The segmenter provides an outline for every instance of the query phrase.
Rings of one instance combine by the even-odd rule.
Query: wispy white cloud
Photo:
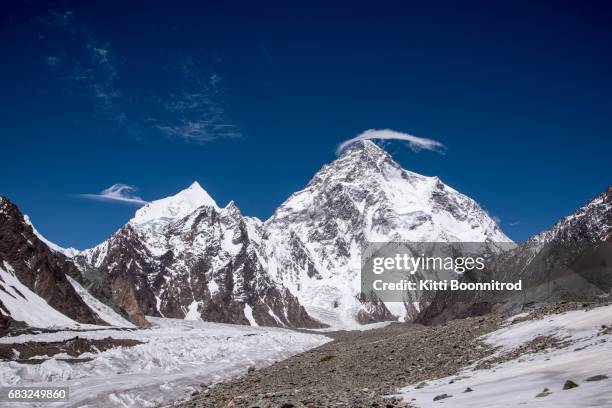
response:
[[[137,189],[136,187],[121,183],[117,183],[97,194],[79,194],[78,197],[100,201],[115,202],[136,205],[142,205],[147,204],[147,201],[136,195]]]
[[[49,10],[48,14],[40,20],[45,24],[52,27],[57,27],[65,30],[71,33],[77,30],[73,22],[73,12],[70,10],[57,11],[55,10]]]
[[[226,111],[224,79],[214,68],[213,63],[203,64],[189,56],[180,58],[177,63],[166,70],[171,78],[165,85],[170,85],[169,89],[164,87],[145,90],[142,94],[148,95],[145,101],[131,94],[124,95],[121,85],[118,59],[111,44],[100,39],[88,27],[77,21],[75,14],[69,10],[60,11],[50,10],[46,16],[40,20],[47,28],[66,37],[45,57],[45,64],[63,79],[69,81],[77,88],[85,91],[90,94],[99,112],[133,136],[140,138],[145,131],[151,132],[187,142],[201,144],[223,138],[238,138],[242,136],[239,127],[229,119]],[[66,47],[63,41],[77,46]],[[129,109],[137,104],[139,109]]]
[[[90,65],[93,70],[92,80],[89,85],[94,95],[101,105],[102,108],[110,112],[117,119],[123,116],[119,103],[122,95],[117,86],[118,70],[116,66],[115,57],[111,49],[110,44],[99,41],[90,33],[87,37],[87,42],[86,47],[88,51]]]
[[[387,129],[377,130],[379,129],[370,129],[365,131],[353,138],[342,142],[338,147],[336,153],[339,154],[348,146],[358,141],[365,140],[395,140],[406,141],[411,150],[415,152],[422,150],[428,150],[437,152],[443,155],[446,150],[446,146],[440,142],[432,139],[425,138],[414,136],[409,134]]]
[[[60,11],[50,10],[48,15],[40,21],[48,27],[69,34],[76,41],[77,47],[68,52],[63,50],[57,55],[45,58],[45,63],[52,68],[57,68],[62,65],[63,78],[74,82],[90,93],[97,103],[97,107],[113,121],[121,123],[126,117],[121,106],[122,95],[117,85],[118,75],[116,60],[110,44],[99,40],[93,32],[85,26],[76,23],[74,13],[69,10]]]
[[[511,227],[513,227],[522,223],[519,221],[512,221],[514,222],[510,222],[507,224]]]
[[[174,69],[180,76],[181,87],[172,91],[163,97],[162,107],[169,117],[156,123],[155,127],[166,136],[179,138],[185,141],[193,143],[203,143],[222,138],[238,138],[242,136],[238,127],[228,118],[225,108],[223,78],[210,68],[205,68],[197,61],[189,57],[184,57]]]
[[[62,62],[63,58],[61,55],[56,55],[58,56],[49,56],[45,58],[45,62],[47,66],[51,67],[55,67],[59,66]]]

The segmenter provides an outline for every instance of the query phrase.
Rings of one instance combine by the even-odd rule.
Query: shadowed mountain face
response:
[[[69,318],[79,323],[106,324],[86,305],[66,278],[67,274],[82,283],[81,274],[74,264],[61,253],[51,250],[35,233],[18,208],[7,199],[0,196],[0,267],[7,278],[13,276],[22,284],[45,301],[53,308]],[[36,300],[19,291],[16,287],[5,287],[8,279],[1,279],[0,284],[0,290],[4,296],[17,297],[23,302],[22,307],[26,307]],[[8,307],[0,301],[0,326],[4,329],[16,324]]]
[[[436,323],[458,317],[463,317],[485,313],[494,308],[515,309],[531,304],[564,300],[586,300],[606,297],[612,294],[612,186],[605,192],[594,198],[575,212],[556,223],[551,229],[536,235],[516,248],[499,254],[486,271],[478,274],[466,274],[462,279],[467,282],[485,282],[493,279],[512,282],[523,280],[523,291],[517,292],[488,293],[484,292],[437,292],[430,306],[419,315],[417,321],[424,323]]]

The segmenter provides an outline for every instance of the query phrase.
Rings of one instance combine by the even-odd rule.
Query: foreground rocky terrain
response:
[[[366,331],[345,331],[328,333],[335,341],[259,370],[251,369],[247,375],[234,380],[204,387],[188,401],[176,404],[181,407],[250,407],[272,408],[375,407],[411,407],[410,395],[403,403],[399,398],[389,397],[408,384],[421,384],[420,388],[426,387],[427,381],[457,375],[462,368],[473,365],[478,369],[484,369],[519,357],[530,352],[568,346],[552,337],[541,337],[507,353],[495,354],[496,349],[482,341],[484,335],[507,325],[573,310],[590,310],[605,303],[587,303],[565,302],[539,308],[512,318],[500,313],[451,321],[439,326],[431,327],[414,324],[393,323],[383,328]],[[447,398],[440,395],[438,401]]]
[[[437,377],[451,375],[462,367],[488,355],[491,351],[475,339],[497,328],[506,317],[499,315],[491,315],[486,317],[457,320],[440,327],[428,327],[420,325],[395,323],[380,329],[365,331],[344,331],[327,334],[335,341],[260,370],[253,370],[243,377],[228,382],[206,387],[191,400],[179,406],[186,407],[333,407],[409,406],[396,400],[385,399],[385,395],[393,394],[400,386]]]

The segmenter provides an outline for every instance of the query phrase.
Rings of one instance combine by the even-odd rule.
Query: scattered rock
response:
[[[577,384],[571,380],[567,380],[564,385],[563,388],[563,390],[566,390],[578,387],[578,384]]]
[[[473,392],[473,391],[474,390],[469,387],[467,387],[464,392],[464,393]]]
[[[595,381],[599,381],[603,380],[608,379],[608,376],[604,375],[595,375],[586,379],[585,381],[590,381],[588,382]]]
[[[437,401],[448,398],[452,397],[453,396],[445,393],[443,393],[433,398],[433,401]]]
[[[428,384],[427,382],[422,382],[418,384],[415,388],[416,389],[421,389],[429,385]]]
[[[328,355],[321,357],[319,361],[322,362],[326,362],[331,360],[336,357],[333,355]]]
[[[542,392],[536,395],[536,397],[545,397],[551,394],[550,390],[548,388],[544,388]]]

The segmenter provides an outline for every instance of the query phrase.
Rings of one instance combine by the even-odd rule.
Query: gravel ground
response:
[[[507,322],[508,315],[490,314],[485,316],[455,320],[436,327],[395,323],[384,328],[368,331],[347,331],[327,333],[334,341],[307,352],[258,370],[250,369],[248,374],[236,379],[208,386],[203,386],[202,391],[193,394],[190,400],[176,403],[180,407],[230,408],[247,407],[273,408],[382,407],[410,407],[410,404],[383,397],[396,392],[399,387],[456,374],[463,367],[479,362],[482,368],[515,358],[524,353],[539,349],[562,346],[561,342],[551,338],[539,338],[506,355],[492,357],[494,350],[482,343],[479,337],[496,329]],[[529,316],[518,317],[514,322],[538,318],[549,314],[601,306],[601,303],[562,302],[528,310]]]
[[[454,321],[440,327],[430,327],[408,324],[393,324],[381,329],[366,331],[336,332],[327,334],[335,340],[312,350],[259,370],[252,370],[243,377],[204,388],[188,402],[181,403],[180,407],[276,407],[290,408],[295,407],[400,407],[409,405],[382,397],[393,393],[398,388],[407,384],[453,374],[463,367],[489,354],[490,350],[482,344],[474,341],[477,337],[494,329],[504,320],[505,316],[488,316]]]

